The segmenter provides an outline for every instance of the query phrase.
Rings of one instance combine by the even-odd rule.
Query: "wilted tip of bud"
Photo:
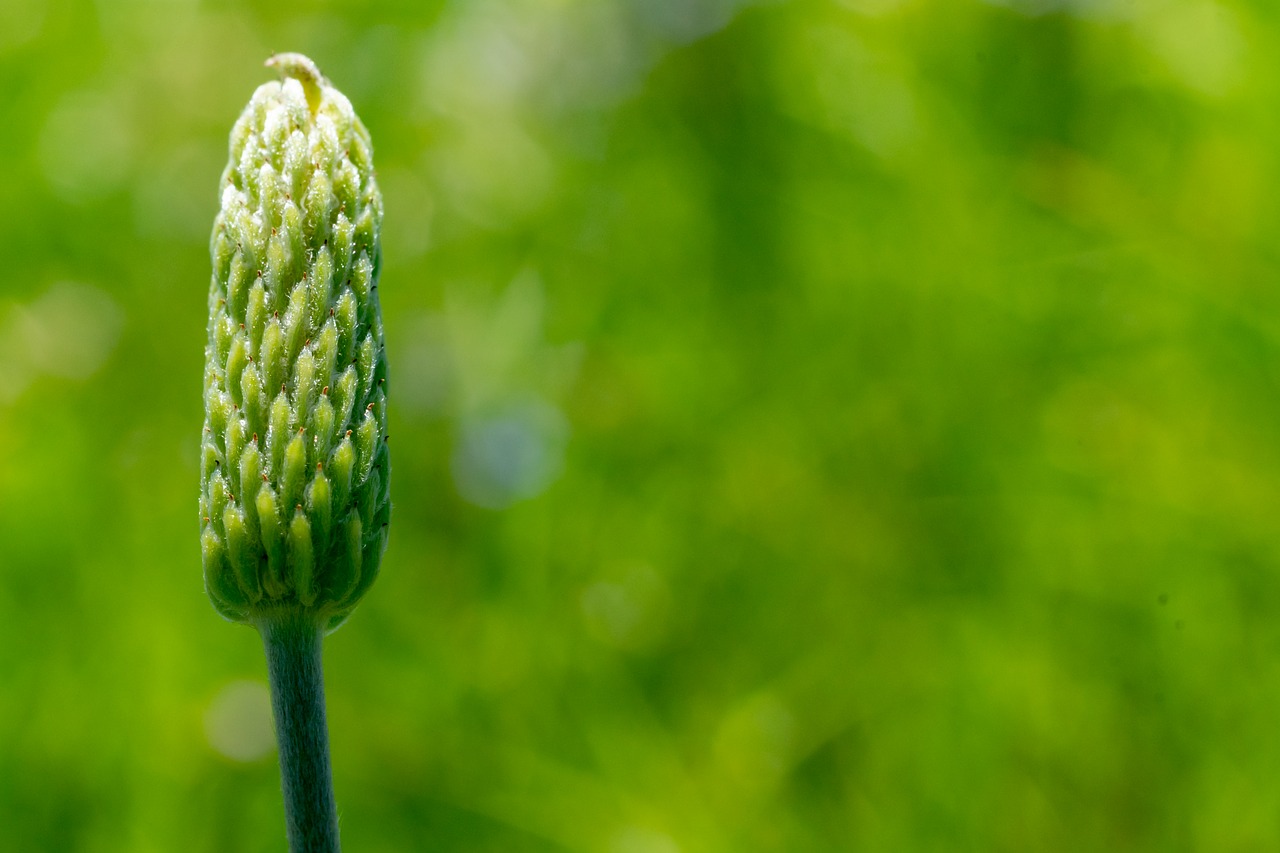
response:
[[[327,79],[323,76],[315,62],[303,54],[295,52],[276,53],[265,61],[265,66],[275,69],[284,78],[293,78],[298,80],[303,86],[311,113],[314,115],[318,109],[321,99],[321,87],[328,85]]]

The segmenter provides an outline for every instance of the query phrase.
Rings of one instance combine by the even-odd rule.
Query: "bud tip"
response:
[[[302,84],[311,113],[314,116],[318,110],[321,98],[321,87],[329,84],[319,69],[315,62],[303,54],[294,52],[276,53],[265,61],[265,66],[275,69],[283,78],[295,78]]]

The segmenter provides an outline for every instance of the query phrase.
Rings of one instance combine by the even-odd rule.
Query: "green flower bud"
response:
[[[377,288],[383,203],[373,172],[370,136],[346,97],[330,85],[311,60],[299,54],[281,54],[267,61],[284,79],[260,86],[230,133],[230,161],[221,179],[221,205],[210,242],[213,265],[204,392],[206,413],[201,462],[201,539],[206,590],[218,612],[230,620],[253,623],[286,610],[303,611],[332,629],[345,619],[376,576],[385,544],[390,511],[385,392],[385,351]]]

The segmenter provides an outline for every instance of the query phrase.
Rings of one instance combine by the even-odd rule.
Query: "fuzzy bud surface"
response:
[[[201,543],[206,591],[218,612],[230,620],[252,623],[286,610],[302,610],[330,629],[342,622],[375,580],[386,543],[390,512],[384,335],[377,291],[383,202],[373,173],[371,138],[346,97],[324,78],[311,60],[299,54],[280,54],[267,61],[284,79],[260,85],[234,126],[211,240],[212,272],[204,380],[205,421],[201,454]]]

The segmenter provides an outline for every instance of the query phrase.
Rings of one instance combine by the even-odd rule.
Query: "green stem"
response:
[[[265,647],[281,769],[289,846],[291,853],[339,853],[339,840],[336,810],[331,780],[321,658],[321,628],[314,620],[301,614],[282,613],[266,618],[258,625]]]

